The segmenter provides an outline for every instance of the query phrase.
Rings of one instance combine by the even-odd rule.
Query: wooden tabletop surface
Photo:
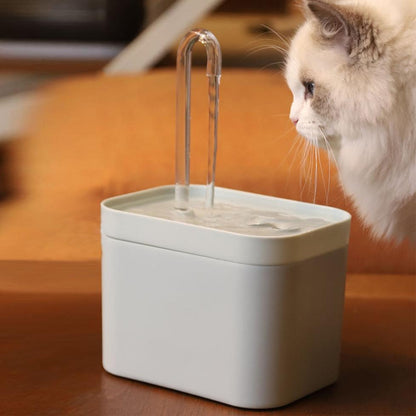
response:
[[[0,266],[0,415],[166,415],[238,415],[258,413],[283,416],[290,415],[394,415],[403,416],[415,414],[415,277],[408,275],[349,275],[347,281],[340,377],[337,383],[282,408],[265,411],[243,410],[179,392],[110,375],[103,370],[101,363],[100,267],[98,262],[61,262],[1,261]]]

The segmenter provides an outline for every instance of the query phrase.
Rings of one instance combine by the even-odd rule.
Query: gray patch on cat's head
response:
[[[370,18],[357,14],[352,17],[354,28],[351,37],[351,45],[350,58],[356,61],[371,63],[379,59],[384,49],[378,40],[378,29]]]
[[[343,47],[351,59],[352,63],[361,62],[369,63],[374,62],[380,57],[383,48],[378,39],[378,29],[374,21],[368,16],[363,13],[350,8],[346,8],[339,5],[335,5],[323,0],[307,0],[306,4],[309,11],[308,16],[315,23],[316,29],[317,39],[320,43],[329,44],[334,44]]]
[[[332,120],[336,118],[338,114],[338,112],[331,98],[330,92],[327,88],[323,86],[319,84],[315,84],[315,90],[313,98],[311,100],[311,106],[313,110],[325,120]]]
[[[313,82],[315,84],[313,97],[309,98],[311,102],[311,106],[315,113],[319,115],[323,120],[332,120],[336,118],[338,114],[338,112],[335,106],[329,89],[320,83],[319,80],[314,79],[311,75],[307,70],[301,70],[300,77],[301,81],[304,85],[309,82]]]

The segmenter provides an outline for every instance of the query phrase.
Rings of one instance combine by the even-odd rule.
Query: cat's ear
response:
[[[351,16],[343,9],[339,6],[334,5],[329,2],[322,0],[306,0],[305,2],[307,15],[311,16],[317,20],[320,26],[320,35],[326,40],[333,42],[346,49],[347,54],[351,53],[354,36],[354,25],[351,21]]]

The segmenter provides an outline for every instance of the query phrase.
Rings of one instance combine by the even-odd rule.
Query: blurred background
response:
[[[288,0],[263,0],[253,1],[219,0],[197,1],[149,0],[1,0],[0,5],[0,58],[3,69],[53,72],[59,70],[65,72],[101,69],[123,49],[126,45],[160,19],[170,18],[169,25],[164,27],[163,33],[171,47],[164,51],[152,65],[171,65],[174,61],[174,45],[177,40],[176,27],[180,27],[181,34],[191,24],[214,28],[219,37],[226,39],[224,46],[224,65],[243,66],[259,66],[259,57],[247,57],[243,45],[257,39],[259,34],[267,33],[266,24],[272,30],[278,28],[282,34],[290,34],[299,22],[299,16],[293,17],[293,7],[288,6]],[[154,44],[148,46],[157,50],[159,45]],[[232,39],[226,37],[232,33]],[[174,7],[177,11],[174,15]]]
[[[39,104],[38,97],[33,92],[55,80],[82,74],[106,73],[111,74],[144,72],[152,68],[174,67],[178,41],[190,27],[202,27],[212,31],[220,40],[223,53],[223,67],[279,68],[283,61],[279,47],[286,48],[285,41],[275,34],[288,39],[303,19],[296,7],[287,0],[261,0],[253,1],[223,0],[193,1],[185,0],[0,0],[0,194],[4,196],[9,186],[5,163],[8,156],[6,142],[21,136],[29,114]],[[193,55],[193,65],[205,65],[205,50],[196,46]]]
[[[105,70],[112,73],[145,71],[151,68],[174,66],[177,45],[180,38],[189,27],[203,27],[212,31],[220,39],[223,52],[223,65],[234,67],[277,67],[282,61],[276,48],[267,48],[267,40],[272,39],[274,46],[284,46],[274,32],[289,38],[302,19],[296,8],[286,0],[272,0],[244,1],[230,0],[188,1],[156,0],[1,0],[0,6],[0,133],[2,137],[13,135],[19,123],[17,111],[19,106],[24,111],[30,104],[30,99],[17,103],[16,94],[31,90],[51,80],[68,75]],[[202,48],[194,51],[194,65],[204,64],[204,52]],[[122,59],[116,57],[127,49],[130,53]],[[127,47],[134,42],[134,52]]]

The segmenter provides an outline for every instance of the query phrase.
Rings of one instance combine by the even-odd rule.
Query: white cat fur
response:
[[[305,1],[306,21],[294,37],[289,51],[285,74],[294,98],[289,116],[296,124],[297,131],[313,144],[324,147],[330,145],[337,163],[345,192],[351,197],[360,215],[376,237],[387,237],[399,241],[406,238],[416,242],[416,0],[337,0]],[[337,10],[351,24],[360,26],[355,32],[343,33],[343,38],[327,36],[323,27],[332,19],[323,18],[318,9],[325,3]],[[303,82],[305,77],[315,84],[314,96],[307,99]],[[345,46],[345,38],[355,34],[357,39],[352,50]],[[328,28],[339,34],[330,21]]]

